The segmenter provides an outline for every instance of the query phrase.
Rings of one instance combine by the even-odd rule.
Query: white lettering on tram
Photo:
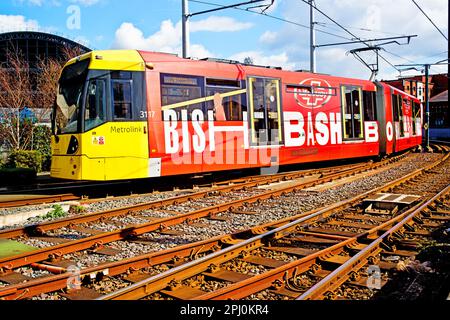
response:
[[[330,126],[331,144],[334,145],[338,144],[342,144],[342,128],[341,123],[338,119],[342,118],[340,113],[330,113]]]
[[[284,117],[285,123],[284,121],[285,143],[286,147],[294,147],[304,145],[306,140],[306,135],[304,129],[304,119],[302,114],[298,112],[284,112]],[[293,132],[298,136],[292,137]]]
[[[179,148],[179,135],[177,129],[177,113],[173,110],[164,110],[164,116],[163,120],[164,124],[165,148],[166,154],[173,154],[178,152]]]
[[[379,140],[379,137],[378,126],[377,122],[373,121],[371,122],[365,122],[365,141],[369,143],[376,142],[380,141]]]
[[[202,129],[202,125],[204,122],[204,115],[202,111],[202,110],[197,109],[193,111],[192,115],[193,123],[192,122],[193,128],[195,133],[193,137],[193,148],[194,152],[198,153],[202,153],[205,150],[206,146],[206,138],[205,134]]]
[[[393,127],[392,122],[388,121],[386,124],[386,133],[387,139],[389,142],[393,141],[394,134],[393,131]]]
[[[217,133],[231,134],[235,136],[237,134],[243,136],[242,145],[237,146],[246,150],[250,149],[249,138],[250,134],[248,121],[244,120],[242,126],[220,126],[215,123],[213,112],[208,112],[208,119],[204,119],[204,113],[200,110],[193,110],[191,117],[191,121],[188,121],[188,115],[187,110],[181,110],[181,121],[177,119],[177,113],[173,110],[164,110],[164,121],[165,149],[167,154],[175,154],[181,151],[184,153],[202,153],[206,151],[214,152],[216,148]],[[342,134],[341,113],[333,113],[327,114],[323,112],[319,112],[315,115],[311,112],[304,115],[300,112],[283,112],[284,120],[283,126],[284,128],[284,145],[287,147],[321,146],[342,144],[343,139]],[[379,130],[377,121],[364,122],[365,142],[379,142]],[[386,134],[389,142],[393,140],[393,125],[389,121],[386,126]],[[247,113],[243,113],[244,119],[247,119]],[[221,137],[220,142],[224,139]]]
[[[316,140],[319,145],[324,146],[328,144],[329,140],[329,129],[327,123],[328,125],[328,118],[326,114],[322,112],[319,112],[316,117],[316,129],[317,131],[316,136]]]

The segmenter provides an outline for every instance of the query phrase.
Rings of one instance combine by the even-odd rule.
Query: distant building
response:
[[[18,31],[14,32],[0,33],[0,68],[8,68],[7,52],[10,50],[18,50],[29,64],[30,70],[33,74],[39,72],[38,66],[38,62],[43,59],[50,59],[65,60],[64,50],[67,48],[76,49],[81,53],[92,51],[85,46],[69,39],[57,35],[33,31]],[[40,119],[34,122],[39,125],[50,125],[51,121],[50,118],[51,110],[46,110],[22,108],[20,117]],[[0,141],[0,158],[5,157],[6,153],[5,147]],[[8,113],[3,110],[0,114],[4,115]],[[0,86],[0,92],[3,90]]]
[[[7,60],[6,51],[11,50],[18,49],[23,55],[29,64],[31,69],[36,67],[39,60],[51,58],[58,59],[62,59],[65,48],[75,48],[79,49],[81,53],[89,52],[91,49],[69,39],[55,35],[46,33],[31,31],[18,31],[16,32],[0,33],[0,66],[7,66]]]
[[[450,139],[450,113],[448,102],[448,89],[430,99],[430,139]]]
[[[450,139],[450,128],[448,102],[448,74],[437,74],[429,76],[430,117],[430,139]],[[418,98],[425,104],[425,86],[426,80],[424,75],[407,77],[396,80],[391,80],[383,81]]]
[[[423,102],[425,102],[425,86],[426,80],[424,75],[418,75],[409,77],[401,78],[397,80],[383,80],[383,81],[405,92],[418,98]],[[448,89],[448,74],[436,74],[429,76],[429,82],[430,98]]]

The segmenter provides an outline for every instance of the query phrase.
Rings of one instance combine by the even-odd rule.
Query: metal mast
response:
[[[189,19],[194,16],[226,9],[232,8],[236,8],[240,6],[254,4],[266,1],[268,0],[251,0],[244,2],[225,6],[221,6],[217,8],[213,9],[205,10],[200,12],[192,13],[189,12],[188,0],[182,0],[182,46],[183,58],[187,58],[190,56],[190,52]],[[263,11],[263,12],[269,8],[275,2],[272,0],[270,4],[266,5],[262,5],[255,7],[251,8],[264,7],[266,8]],[[250,7],[246,10],[251,9]]]
[[[310,71],[314,73],[317,71],[316,68],[316,44],[315,27],[314,4],[314,0],[308,0],[310,5]]]
[[[425,131],[424,144],[427,149],[430,145],[430,107],[429,103],[430,97],[430,89],[429,87],[430,75],[429,73],[431,66],[449,64],[447,59],[434,63],[424,64],[407,64],[395,65],[398,67],[412,67],[405,70],[414,69],[419,71],[421,69],[417,69],[414,67],[423,67],[425,75],[425,123],[424,127]]]
[[[182,48],[183,58],[188,58],[190,54],[190,41],[189,36],[190,38],[189,23],[189,17],[190,19],[188,0],[182,0]]]

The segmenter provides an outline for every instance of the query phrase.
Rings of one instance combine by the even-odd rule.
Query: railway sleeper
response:
[[[180,300],[190,300],[202,295],[206,293],[206,292],[198,288],[196,288],[189,286],[184,286],[184,285],[176,288],[176,289],[163,290],[159,291],[164,295]]]

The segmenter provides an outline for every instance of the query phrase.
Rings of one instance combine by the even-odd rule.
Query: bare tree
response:
[[[81,55],[83,52],[81,48],[79,47],[74,47],[66,46],[62,48],[62,60],[65,64],[66,61]]]
[[[8,62],[4,65],[0,67],[0,145],[6,145],[7,149],[24,150],[30,149],[33,137],[33,121],[42,122],[43,118],[49,115],[56,98],[58,80],[63,66],[69,59],[81,54],[80,48],[64,47],[60,59],[40,59],[34,71],[30,71],[30,67],[27,61],[16,48],[6,52]],[[25,107],[33,108],[33,113],[34,119],[26,118],[22,113]]]
[[[31,136],[32,124],[27,121],[23,121],[21,114],[25,107],[31,107],[33,103],[33,97],[34,93],[32,89],[32,84],[28,62],[23,58],[18,50],[6,51],[7,64],[0,69],[0,144],[5,144],[7,148],[11,149],[20,150],[26,149],[29,145],[32,137]]]
[[[35,114],[38,122],[41,122],[42,118],[50,113],[56,98],[57,92],[58,82],[63,66],[68,60],[81,54],[80,48],[64,47],[60,59],[41,59],[37,66],[39,70],[36,81],[37,98],[35,102]]]
[[[34,106],[34,113],[36,117],[38,122],[42,122],[44,117],[48,115],[51,111],[56,97],[56,93],[58,82],[62,67],[60,62],[54,59],[49,59],[47,60],[42,60],[38,63],[38,67],[39,71],[36,75],[36,92],[37,90],[36,98]]]

